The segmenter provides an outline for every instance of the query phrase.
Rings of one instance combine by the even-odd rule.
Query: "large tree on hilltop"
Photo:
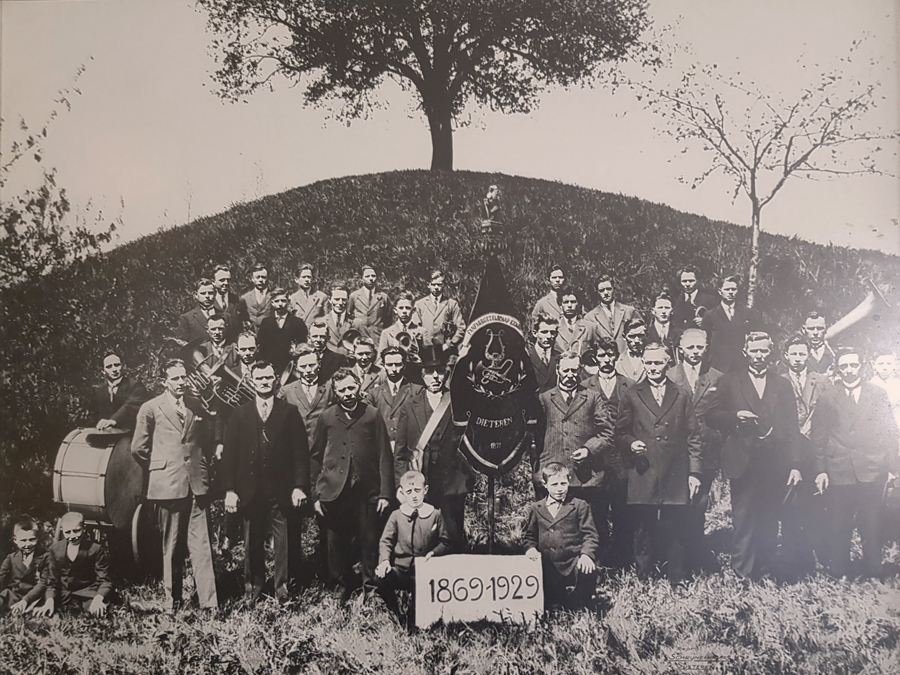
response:
[[[315,105],[334,98],[342,102],[340,115],[347,120],[365,116],[375,102],[369,96],[389,77],[406,89],[413,88],[430,127],[433,150],[431,169],[453,169],[452,129],[469,99],[505,113],[529,112],[537,105],[539,92],[549,84],[568,86],[589,80],[603,62],[620,60],[634,48],[647,25],[646,0],[372,0],[361,2],[337,0],[198,0],[198,5],[208,13],[208,30],[215,35],[212,44],[218,67],[214,75],[220,97],[234,102],[271,83],[278,75],[305,86],[305,101]]]

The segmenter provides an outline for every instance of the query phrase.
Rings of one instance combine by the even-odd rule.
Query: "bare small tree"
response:
[[[887,141],[896,141],[900,136],[897,130],[887,132],[868,125],[869,113],[877,106],[879,83],[863,81],[836,68],[821,73],[811,85],[805,87],[788,101],[769,94],[752,83],[745,84],[739,77],[721,74],[716,66],[694,64],[683,73],[678,84],[670,87],[658,87],[642,82],[629,82],[648,108],[664,120],[664,131],[685,144],[682,152],[687,153],[690,146],[699,146],[709,157],[709,167],[693,178],[683,180],[695,189],[713,174],[722,173],[734,183],[733,201],[743,193],[751,204],[751,260],[748,278],[748,306],[753,305],[760,254],[759,244],[761,213],[792,177],[811,179],[856,175],[892,175],[877,165],[876,156]],[[855,41],[843,62],[848,63],[855,58],[863,41]]]

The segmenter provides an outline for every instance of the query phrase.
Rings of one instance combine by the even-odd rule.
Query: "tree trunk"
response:
[[[751,230],[751,257],[748,276],[747,297],[747,308],[753,308],[754,300],[757,285],[758,269],[760,257],[759,243],[760,233],[760,218],[761,210],[757,202],[753,203]]]
[[[449,105],[445,106],[442,105],[428,115],[433,150],[431,170],[453,171],[453,163],[452,116]]]

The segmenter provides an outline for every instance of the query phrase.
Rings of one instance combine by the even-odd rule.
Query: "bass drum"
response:
[[[54,501],[65,505],[67,509],[81,513],[89,520],[128,532],[131,528],[135,511],[144,493],[144,472],[131,455],[131,434],[126,432],[102,432],[92,428],[73,430],[63,441],[57,453],[53,476]]]

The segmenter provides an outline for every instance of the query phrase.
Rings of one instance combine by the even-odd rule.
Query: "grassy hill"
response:
[[[0,386],[0,510],[45,512],[50,505],[50,470],[61,438],[83,420],[82,398],[97,380],[101,355],[108,346],[121,349],[128,365],[156,390],[154,354],[166,336],[172,334],[179,314],[192,307],[194,282],[218,263],[231,263],[237,291],[248,289],[247,269],[258,259],[270,263],[273,282],[293,288],[296,263],[303,260],[317,264],[323,287],[337,278],[356,283],[362,261],[378,265],[389,293],[403,286],[424,294],[428,268],[441,265],[451,273],[451,289],[467,312],[474,298],[482,266],[480,235],[481,201],[490,183],[503,188],[508,247],[502,261],[521,316],[544,291],[547,263],[561,260],[570,266],[572,282],[585,290],[591,304],[597,275],[608,271],[620,279],[620,298],[646,308],[649,298],[685,264],[695,264],[707,280],[720,272],[747,271],[749,230],[637,199],[545,181],[485,173],[408,171],[328,180],[235,206],[221,214],[141,238],[103,256],[48,276],[39,283],[2,292],[3,347]],[[771,325],[791,331],[805,312],[820,307],[838,317],[858,302],[864,292],[859,280],[863,275],[892,288],[900,277],[900,258],[764,235],[759,303]]]

